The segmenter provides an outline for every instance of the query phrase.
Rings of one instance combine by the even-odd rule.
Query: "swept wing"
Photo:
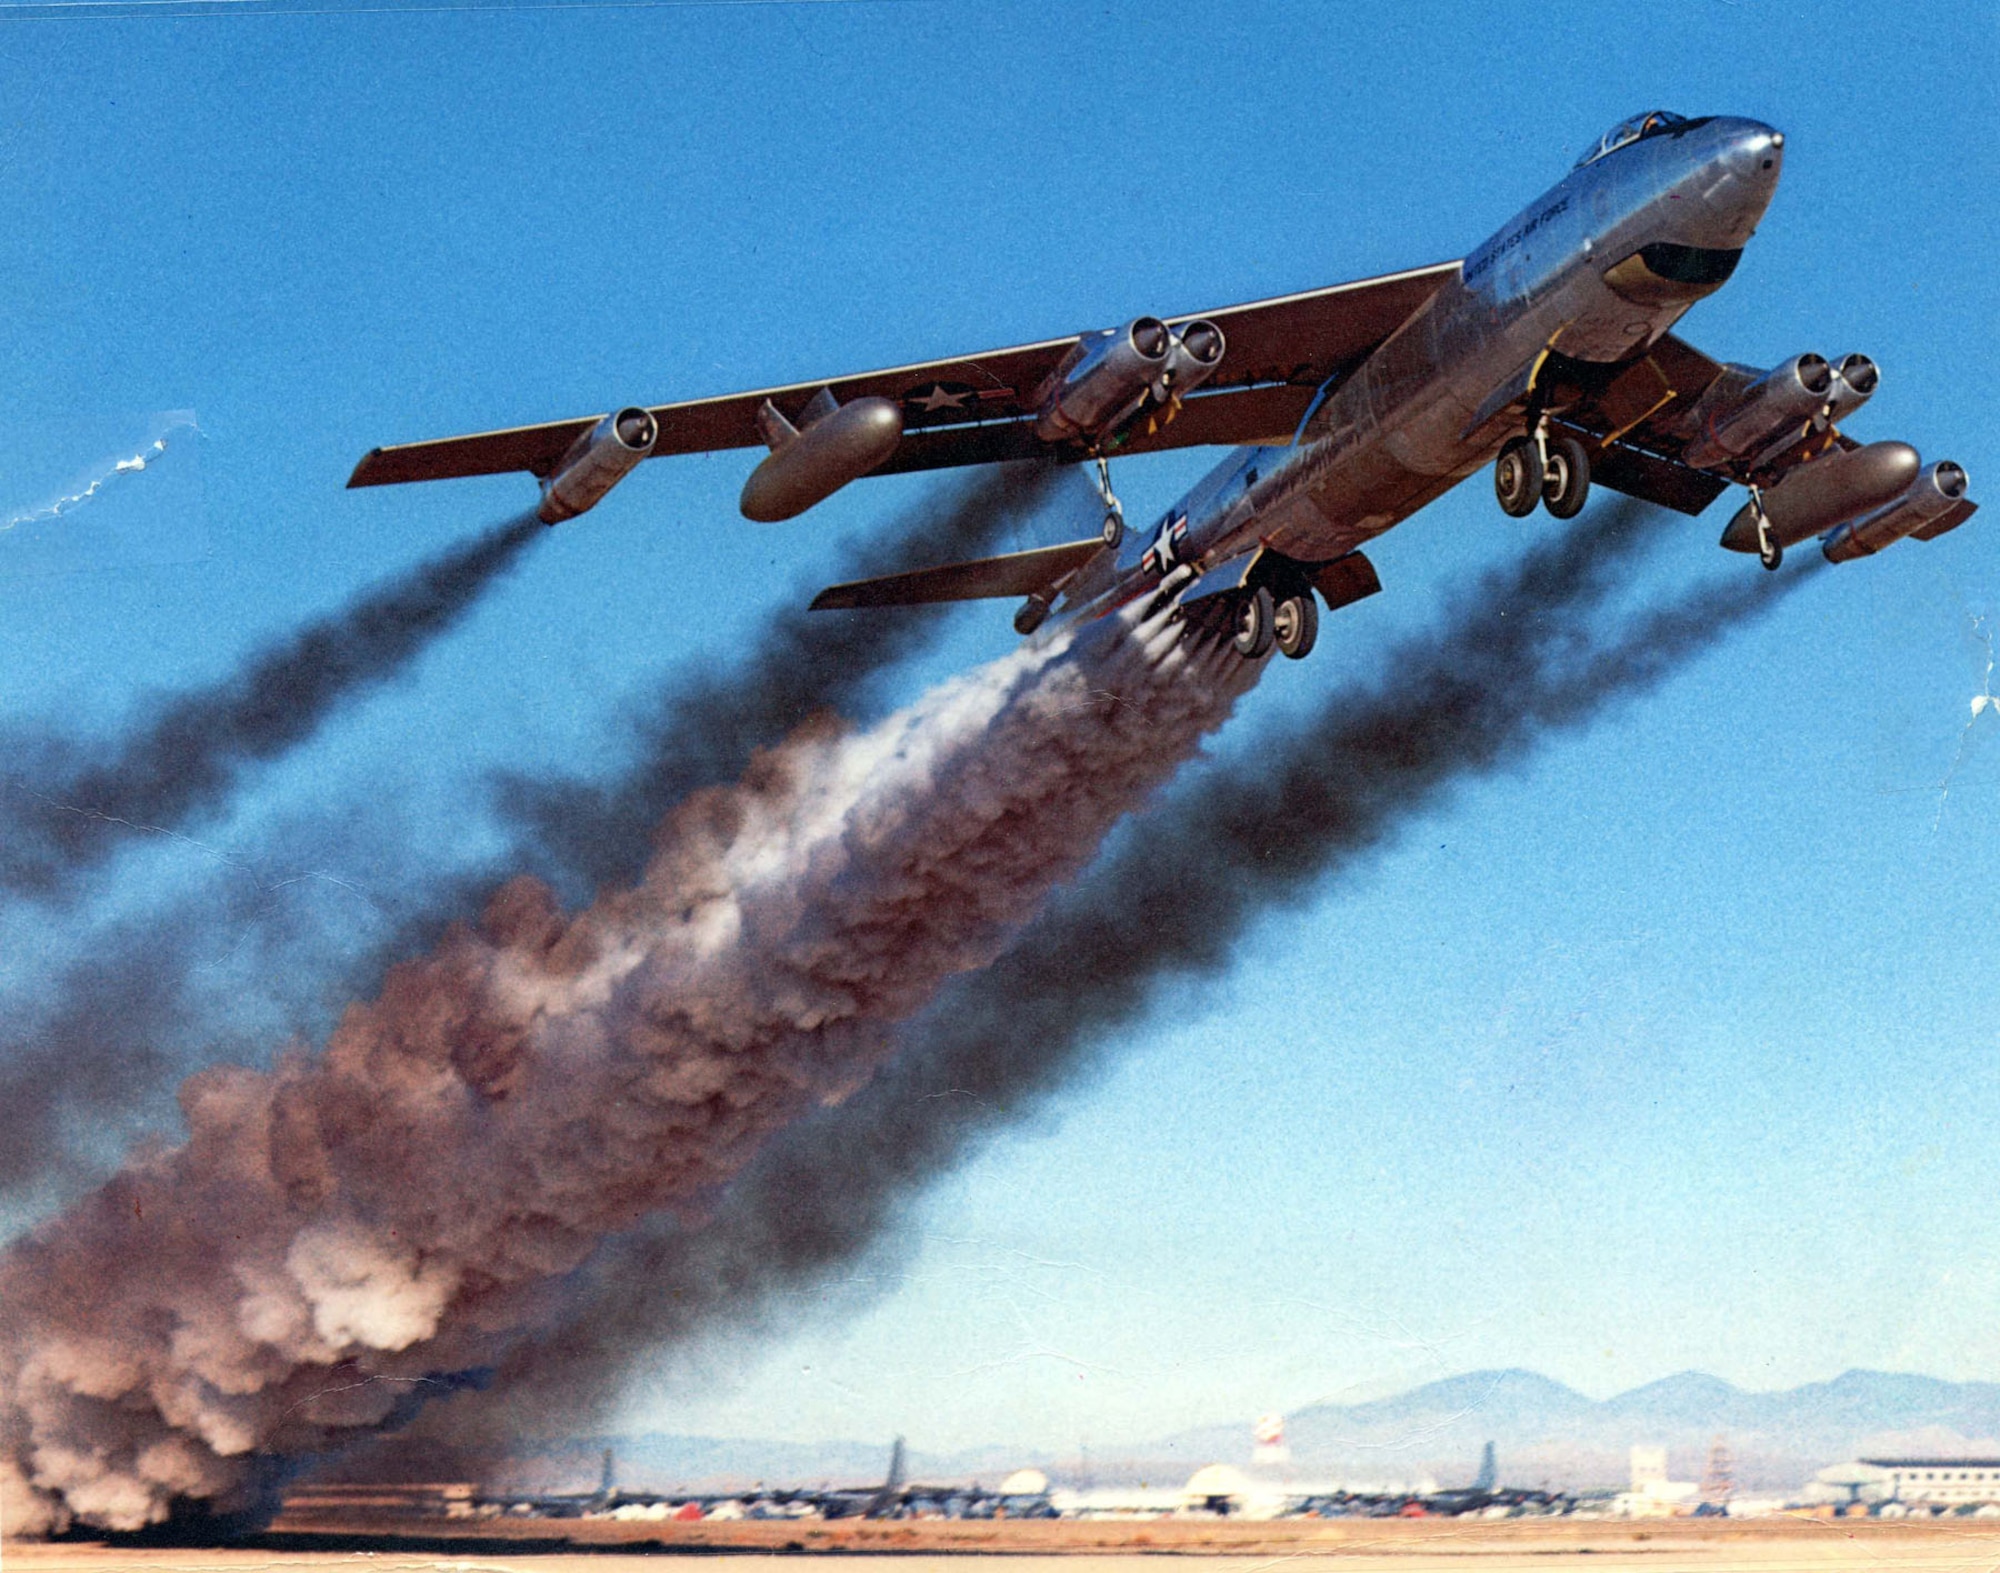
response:
[[[1452,262],[1164,321],[1170,332],[1201,321],[1215,326],[1227,342],[1218,365],[1189,396],[1135,412],[1118,431],[1085,440],[1038,431],[1052,385],[1102,333],[1075,334],[1002,349],[647,408],[656,430],[637,458],[769,446],[811,438],[816,421],[852,404],[882,414],[861,444],[880,442],[892,408],[902,425],[893,447],[864,470],[890,473],[1104,449],[1132,453],[1195,445],[1289,440],[1325,380],[1366,357],[1416,311],[1459,267]],[[364,456],[348,481],[350,488],[524,470],[547,482],[616,420],[626,432],[642,431],[634,410],[379,448]]]

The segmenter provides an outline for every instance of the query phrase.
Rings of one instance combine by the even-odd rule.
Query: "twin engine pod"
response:
[[[549,525],[578,516],[592,508],[650,452],[658,436],[657,420],[647,409],[629,406],[603,418],[576,440],[544,482],[544,494],[536,516]]]
[[[1155,317],[1138,317],[1124,327],[1084,337],[1034,397],[1039,409],[1035,432],[1043,441],[1095,443],[1114,433],[1151,399],[1160,404],[1189,392],[1208,380],[1221,364],[1227,340],[1217,325],[1199,318],[1174,329]]]
[[[1814,353],[1798,355],[1745,385],[1723,378],[1699,401],[1694,416],[1698,435],[1686,448],[1682,461],[1697,468],[1712,468],[1747,459],[1752,466],[1791,445],[1809,429],[1820,429],[1860,408],[1879,386],[1879,370],[1868,356],[1852,353],[1835,364]],[[1749,375],[1747,369],[1737,368],[1738,378]]]

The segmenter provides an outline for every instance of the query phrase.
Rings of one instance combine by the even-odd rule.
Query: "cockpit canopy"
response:
[[[1685,127],[1691,123],[1689,118],[1664,109],[1656,109],[1636,115],[1616,125],[1593,144],[1577,159],[1575,167],[1581,168],[1632,142]]]

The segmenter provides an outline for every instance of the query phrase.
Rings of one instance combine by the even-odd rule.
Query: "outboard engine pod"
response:
[[[546,525],[573,518],[591,509],[649,453],[659,433],[654,415],[642,407],[627,407],[607,416],[577,439],[547,479],[537,515]]]
[[[1695,412],[1698,433],[1683,454],[1683,462],[1696,468],[1709,468],[1748,453],[1790,425],[1802,428],[1821,412],[1834,384],[1833,369],[1823,357],[1808,352],[1783,363],[1734,395],[1704,395]]]
[[[1922,531],[1962,505],[1970,483],[1964,468],[1951,461],[1940,461],[1926,468],[1905,494],[1886,507],[1843,526],[1827,537],[1822,549],[1828,561],[1838,563],[1874,554],[1903,537]]]
[[[1164,389],[1164,378],[1175,344],[1172,332],[1156,317],[1138,317],[1124,327],[1084,338],[1042,390],[1036,434],[1045,441],[1094,441],[1109,434],[1139,409],[1150,392]]]

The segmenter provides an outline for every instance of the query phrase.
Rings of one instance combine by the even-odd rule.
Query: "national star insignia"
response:
[[[965,393],[952,391],[941,383],[935,383],[926,394],[913,397],[910,402],[931,413],[943,410],[960,411],[964,409],[967,397]]]

